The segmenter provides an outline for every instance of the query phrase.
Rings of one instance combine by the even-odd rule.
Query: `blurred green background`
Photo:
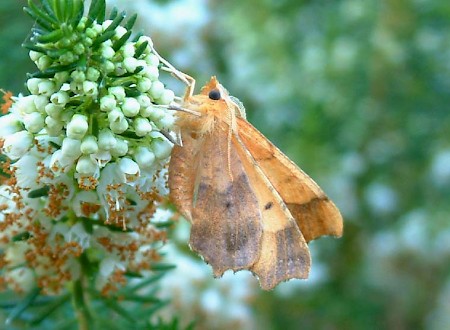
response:
[[[156,48],[178,68],[196,78],[200,86],[212,75],[217,75],[222,84],[246,105],[249,120],[318,182],[341,210],[345,219],[344,235],[341,239],[323,238],[310,244],[313,252],[313,267],[310,281],[290,281],[273,292],[265,293],[255,290],[252,298],[245,302],[250,311],[252,322],[237,324],[234,329],[253,327],[261,329],[450,329],[450,2],[446,0],[345,0],[341,1],[311,0],[238,0],[120,1],[112,1],[130,13],[139,12],[139,25],[154,41]],[[0,53],[0,86],[15,93],[24,92],[25,73],[34,71],[33,65],[20,45],[29,33],[32,22],[22,11],[25,1],[3,0],[0,4]],[[198,328],[209,328],[206,322],[198,318]],[[225,322],[215,324],[214,328],[228,328]]]

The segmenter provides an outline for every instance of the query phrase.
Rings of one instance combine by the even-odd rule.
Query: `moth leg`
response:
[[[184,98],[185,100],[193,96],[194,91],[195,87],[195,79],[185,73],[182,72],[177,69],[169,62],[165,59],[152,47],[152,51],[165,66],[166,67],[162,67],[162,69],[168,72],[177,79],[187,85],[187,86]]]

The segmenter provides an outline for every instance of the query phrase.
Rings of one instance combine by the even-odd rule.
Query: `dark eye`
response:
[[[210,91],[208,96],[209,96],[210,99],[214,100],[218,100],[221,98],[220,91],[218,89],[214,89]]]

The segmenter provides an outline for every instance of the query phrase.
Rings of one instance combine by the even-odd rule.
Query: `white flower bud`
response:
[[[99,149],[98,146],[96,137],[91,135],[87,135],[89,136],[84,137],[81,143],[80,148],[81,152],[84,154],[88,154],[97,153]]]
[[[175,122],[175,120],[174,116],[170,113],[166,113],[164,117],[157,123],[158,127],[165,129],[169,129],[172,128]]]
[[[152,83],[152,81],[148,78],[143,77],[139,79],[137,83],[137,88],[140,92],[144,93],[148,91],[151,87]]]
[[[143,76],[144,76],[148,78],[152,81],[157,81],[157,80],[159,76],[159,72],[158,67],[152,66],[146,66],[143,71]]]
[[[78,59],[79,57],[72,52],[70,51],[68,51],[59,56],[59,60],[61,63],[62,64],[68,65],[68,64],[72,63]]]
[[[108,114],[108,119],[110,123],[114,122],[118,122],[125,118],[123,113],[122,112],[119,108],[113,108]]]
[[[41,112],[45,112],[45,107],[48,103],[49,104],[49,98],[43,95],[36,95],[33,101],[37,110]]]
[[[158,66],[160,62],[159,58],[155,55],[155,54],[151,53],[147,55],[146,55],[145,59],[146,63],[147,63],[151,66],[158,67]]]
[[[44,79],[36,78],[31,78],[27,80],[27,87],[31,94],[35,94],[35,95],[39,93],[38,84]]]
[[[116,144],[116,138],[115,138],[113,133],[108,129],[103,129],[99,134],[98,140],[98,144],[99,148],[105,150],[109,150],[113,148]]]
[[[79,42],[77,43],[73,46],[74,53],[77,55],[81,55],[85,53],[86,51],[86,47],[83,43]]]
[[[100,71],[95,68],[91,67],[89,67],[87,71],[87,72],[86,76],[88,80],[95,82],[99,79],[100,75]]]
[[[76,94],[80,94],[83,93],[83,84],[78,82],[72,81],[70,84],[70,91],[71,91]]]
[[[45,128],[47,132],[50,136],[57,136],[61,134],[62,132],[63,127],[63,123],[59,120],[49,116],[45,118],[45,122],[46,126]]]
[[[116,30],[116,34],[115,36],[119,38],[121,38],[124,34],[128,32],[127,29],[121,26],[117,26],[119,27],[116,27],[115,32]]]
[[[127,72],[125,68],[123,67],[123,63],[121,62],[116,62],[115,64],[115,68],[114,73],[119,76],[122,75],[123,75]]]
[[[106,60],[102,62],[101,67],[106,73],[110,73],[114,71],[115,70],[115,66],[113,62],[109,60]]]
[[[112,110],[113,109],[117,106],[117,102],[113,95],[104,95],[100,100],[100,110],[107,112]]]
[[[23,119],[24,125],[27,130],[31,133],[37,133],[43,129],[45,125],[44,117],[39,113],[38,112],[34,112],[30,114],[26,114]]]
[[[41,57],[45,54],[42,54],[42,53],[31,50],[29,53],[29,56],[32,61],[35,62]]]
[[[79,114],[74,114],[70,122],[68,123],[66,131],[69,138],[78,139],[82,139],[83,137],[86,133],[88,129],[88,121],[86,116]]]
[[[38,94],[41,94],[47,96],[51,96],[56,90],[56,86],[54,82],[49,80],[42,80],[42,81],[38,83]]]
[[[123,118],[118,121],[116,121],[110,122],[109,128],[110,126],[111,131],[117,134],[120,134],[124,132],[128,129],[129,125],[126,119],[124,118]]]
[[[88,175],[92,175],[99,171],[99,165],[92,160],[90,156],[84,155],[86,156],[81,156],[78,160],[76,166],[76,171],[81,174]]]
[[[114,57],[115,53],[114,49],[112,47],[108,46],[102,46],[100,52],[101,56],[106,59],[110,60]]]
[[[174,100],[175,96],[175,95],[173,91],[169,89],[165,89],[159,99],[159,104],[167,105],[171,103]]]
[[[68,137],[63,140],[61,148],[62,154],[65,157],[73,158],[74,159],[78,158],[81,154],[81,141],[77,139],[68,138]]]
[[[151,104],[147,107],[142,107],[140,110],[140,115],[143,117],[150,117],[151,119],[151,115],[155,112],[153,111],[161,110],[163,109],[160,109]],[[154,121],[153,118],[152,120]]]
[[[34,138],[32,134],[25,130],[20,131],[7,136],[4,139],[3,149],[3,153],[12,160],[16,160],[26,154],[33,144]]]
[[[121,86],[116,86],[114,87],[110,87],[108,90],[109,94],[113,95],[116,99],[120,101],[124,100],[126,95],[125,93],[125,89]]]
[[[23,115],[23,114],[32,113],[36,111],[37,111],[37,109],[35,105],[34,100],[36,97],[35,95],[24,96],[20,96],[17,100],[13,105],[13,106],[17,112]]]
[[[38,69],[42,71],[47,69],[52,63],[52,59],[48,56],[46,55],[44,55],[40,57],[35,63],[38,68]]]
[[[146,95],[139,95],[136,99],[140,105],[141,109],[143,107],[147,107],[151,105],[152,104],[150,98]]]
[[[155,155],[152,151],[145,147],[138,147],[135,152],[134,157],[134,158],[141,169],[149,169],[153,164],[155,160]]]
[[[121,158],[118,165],[119,165],[119,170],[127,177],[132,179],[136,179],[140,172],[138,164],[134,161],[129,158],[125,157]]]
[[[154,81],[149,91],[150,94],[153,99],[159,99],[164,91],[165,90],[164,85],[162,82],[158,81]]]
[[[138,114],[140,109],[140,105],[138,101],[134,98],[126,97],[124,100],[124,101],[121,108],[125,116],[129,117],[133,117],[137,115]]]
[[[55,74],[54,79],[58,84],[62,84],[66,82],[69,78],[70,75],[68,71],[61,71],[56,73]],[[59,88],[62,90],[65,90],[61,88]]]
[[[98,84],[95,82],[89,81],[87,80],[83,82],[83,90],[86,95],[91,96],[96,96],[98,93]]]
[[[0,138],[4,138],[7,136],[20,131],[21,130],[22,130],[21,124],[18,116],[14,113],[9,113],[0,117]]]
[[[149,121],[145,118],[139,117],[134,120],[134,124],[135,132],[137,136],[142,137],[146,135],[152,131],[152,127]]]
[[[150,112],[149,116],[152,121],[157,122],[162,119],[166,115],[167,111],[165,109],[158,107],[152,106],[154,107],[150,107]]]
[[[45,112],[51,117],[55,119],[60,119],[61,115],[63,111],[63,106],[52,104],[54,103],[50,103],[45,106]]]
[[[116,143],[115,147],[111,149],[111,154],[116,157],[121,157],[127,154],[128,150],[128,145],[126,141],[122,139],[116,139]]]
[[[82,71],[80,71],[76,70],[78,71],[74,71],[71,73],[71,77],[73,80],[74,81],[78,83],[82,83],[86,80],[86,76],[84,72]]]
[[[132,57],[126,57],[123,61],[123,66],[127,72],[129,72],[133,73],[136,69],[138,65],[138,60]]]
[[[122,50],[123,55],[125,58],[129,57],[133,57],[135,53],[135,45],[132,43],[131,42],[127,42],[122,48],[121,50]]]
[[[69,95],[68,93],[63,91],[60,91],[51,95],[50,99],[53,104],[58,105],[64,106],[69,100]]]
[[[166,159],[170,156],[172,149],[172,145],[167,140],[163,139],[154,139],[151,144],[151,148],[156,157],[156,158],[161,160]]]
[[[112,21],[111,19],[107,19],[109,20],[105,20],[100,26],[101,28],[100,32],[104,31],[105,30],[111,25]],[[95,28],[98,29],[98,26]],[[98,25],[97,23],[96,25]]]

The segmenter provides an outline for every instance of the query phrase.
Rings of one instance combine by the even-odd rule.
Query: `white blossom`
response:
[[[3,153],[7,156],[13,160],[15,160],[21,157],[26,154],[31,147],[33,143],[34,138],[32,134],[25,130],[20,131],[7,136],[4,138]]]

